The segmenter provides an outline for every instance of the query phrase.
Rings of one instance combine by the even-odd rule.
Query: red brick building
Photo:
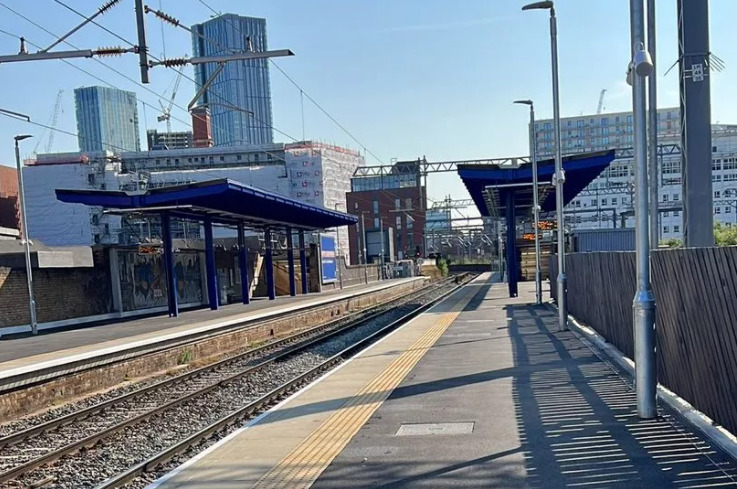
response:
[[[20,207],[18,197],[18,177],[16,168],[0,165],[0,227],[16,229],[20,229]]]
[[[405,259],[425,255],[424,244],[424,235],[426,208],[426,190],[420,183],[420,178],[416,162],[400,162],[395,164],[393,174],[378,176],[354,177],[351,182],[352,192],[346,194],[347,212],[357,215],[359,219],[358,226],[349,226],[349,243],[351,263],[361,263],[363,242],[360,237],[361,215],[367,232],[380,229],[380,220],[383,220],[383,228],[393,228],[395,259]]]

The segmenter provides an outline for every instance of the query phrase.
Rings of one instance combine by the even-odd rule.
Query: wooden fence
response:
[[[652,256],[652,280],[656,301],[658,381],[733,433],[737,433],[737,298],[737,247],[656,250]],[[567,255],[568,297],[569,313],[595,330],[629,357],[633,357],[632,303],[636,289],[635,252],[608,252],[604,253],[577,253]],[[557,275],[554,258],[552,278]],[[551,287],[551,294],[555,295],[555,287]]]

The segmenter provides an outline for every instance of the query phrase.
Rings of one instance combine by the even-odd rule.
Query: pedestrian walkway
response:
[[[639,420],[631,380],[615,370],[572,332],[556,332],[556,313],[547,306],[535,306],[533,284],[521,283],[519,297],[510,299],[503,285],[490,285],[487,274],[313,386],[294,397],[154,487],[200,489],[240,487],[340,489],[351,488],[609,488],[624,489],[737,487],[735,462],[696,433],[665,406],[660,406],[661,417],[654,420]]]

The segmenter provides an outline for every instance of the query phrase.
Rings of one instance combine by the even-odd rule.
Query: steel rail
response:
[[[15,444],[28,438],[85,419],[110,407],[173,384],[183,382],[202,374],[242,360],[247,357],[297,341],[306,336],[310,338],[256,364],[227,376],[140,414],[119,422],[112,426],[75,441],[15,467],[0,474],[0,483],[10,481],[83,448],[93,446],[101,440],[126,428],[137,424],[185,402],[213,391],[220,387],[261,370],[273,363],[283,360],[342,333],[360,326],[390,312],[392,304],[400,305],[427,295],[454,279],[450,277],[439,284],[432,284],[420,290],[415,295],[392,300],[372,308],[381,310],[366,315],[366,310],[344,316],[339,319],[242,353],[215,363],[125,394],[96,405],[8,436],[0,440],[0,447]],[[341,323],[363,313],[363,316],[343,325],[335,327],[336,323]]]
[[[327,360],[274,389],[260,398],[218,420],[181,441],[143,461],[124,472],[105,481],[93,489],[114,489],[130,482],[145,472],[149,472],[181,453],[205,440],[214,434],[238,423],[242,419],[280,400],[283,396],[349,357],[372,343],[378,338],[397,328],[457,291],[468,282],[463,282],[432,301],[419,307],[362,339],[347,347]]]

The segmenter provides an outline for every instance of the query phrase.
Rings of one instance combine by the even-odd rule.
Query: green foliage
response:
[[[191,350],[187,348],[180,353],[177,359],[177,365],[184,365],[189,364],[192,360],[193,354]]]
[[[716,246],[733,246],[737,245],[737,226],[733,226],[730,224],[724,224],[720,222],[714,222],[714,237]]]
[[[682,240],[675,238],[671,238],[662,242],[661,241],[661,246],[665,246],[671,248],[679,248],[683,246],[683,244]]]
[[[442,276],[447,276],[449,272],[448,263],[448,261],[444,259],[437,259],[436,264],[437,268],[441,270],[442,274]]]

